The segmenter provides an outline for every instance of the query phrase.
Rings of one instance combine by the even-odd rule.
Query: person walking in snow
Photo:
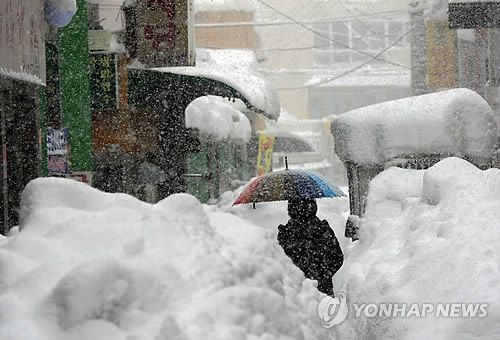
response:
[[[316,216],[317,210],[317,205],[315,199],[306,201],[288,201],[288,214],[290,219],[286,225],[279,225],[277,238],[286,255],[290,258],[295,265],[302,270],[306,278],[318,281],[317,289],[321,292],[334,297],[332,278],[342,265],[344,260],[343,253],[335,234],[326,220],[321,220]]]

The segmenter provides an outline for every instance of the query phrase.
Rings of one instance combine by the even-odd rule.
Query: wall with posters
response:
[[[44,34],[46,26],[44,19],[43,7],[44,1],[40,0],[20,1],[22,0],[0,0],[0,74],[12,76],[22,80],[28,80],[40,83],[45,83],[45,59]]]

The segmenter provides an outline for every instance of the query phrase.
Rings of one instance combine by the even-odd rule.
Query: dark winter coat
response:
[[[310,201],[306,202],[289,202],[288,210],[290,219],[286,225],[279,225],[278,242],[282,247],[286,255],[290,257],[294,264],[302,270],[307,278],[320,281],[329,280],[339,269],[343,263],[343,253],[334,232],[330,227],[326,220],[321,220],[316,216],[317,206],[315,201]]]

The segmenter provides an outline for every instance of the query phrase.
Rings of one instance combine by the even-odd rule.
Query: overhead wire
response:
[[[281,88],[274,89],[278,91],[285,90],[297,90],[312,87],[318,86],[323,84],[332,82],[358,70],[372,61],[396,45],[399,41],[403,39],[409,34],[416,28],[418,23],[424,19],[420,19],[407,31],[397,39],[393,41],[390,45],[380,51],[375,55],[369,59],[356,66],[336,76],[330,77],[319,82],[313,84],[295,87]]]
[[[295,22],[300,26],[313,33],[319,36],[331,41],[336,44],[347,49],[349,49],[361,54],[368,56],[372,58],[375,57],[375,59],[397,66],[404,68],[409,69],[407,66],[394,62],[388,60],[383,58],[380,58],[380,54],[375,55],[375,56],[367,52],[351,47],[347,44],[345,44],[334,39],[329,36],[322,33],[313,29],[308,26],[284,13],[278,9],[268,4],[262,0],[255,0],[263,5],[278,13],[286,18]],[[401,40],[400,38],[395,41]]]

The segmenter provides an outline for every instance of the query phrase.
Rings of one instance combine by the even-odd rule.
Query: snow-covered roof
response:
[[[333,78],[335,75],[330,76],[316,75],[306,82],[305,86],[313,86],[316,84],[321,83],[320,87],[345,86],[388,86],[411,87],[411,71],[402,69],[400,70],[390,70],[386,71],[366,70],[355,72],[335,80],[323,83],[323,81],[327,81],[329,77]]]
[[[194,0],[194,5],[195,11],[243,11],[252,12],[256,10],[256,4],[254,0]]]
[[[491,157],[496,140],[496,126],[492,110],[488,104],[480,95],[469,89],[455,89],[391,101],[364,107],[340,115],[332,122],[332,129],[335,139],[335,151],[343,161],[350,161],[360,164],[380,164],[397,157],[436,154],[477,157]]]
[[[196,99],[188,105],[185,112],[186,122],[186,127],[197,128],[203,133],[213,136],[220,141],[230,137],[237,138],[248,141],[251,135],[251,125],[247,117],[240,111],[246,108],[243,102],[238,101],[234,103],[224,98],[216,96],[205,96]]]
[[[196,49],[196,66],[192,67],[169,67],[153,68],[153,70],[170,73],[201,77],[212,79],[222,82],[238,91],[253,107],[266,113],[267,115],[277,119],[280,112],[280,106],[277,94],[273,89],[271,85],[257,70],[257,63],[255,53],[251,51],[226,49],[220,50]]]

